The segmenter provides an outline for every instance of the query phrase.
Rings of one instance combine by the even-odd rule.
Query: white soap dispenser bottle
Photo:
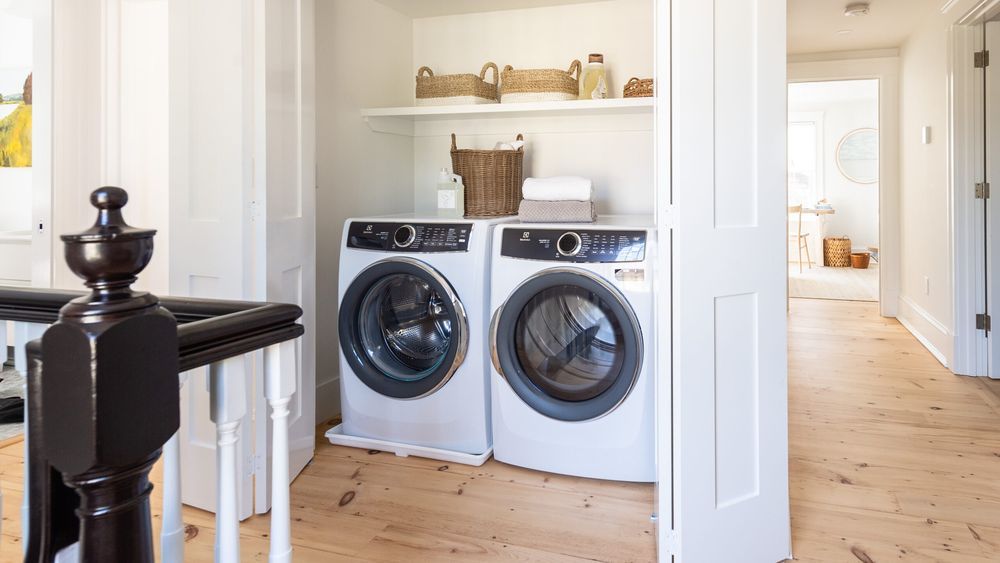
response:
[[[465,207],[464,198],[464,187],[461,176],[454,174],[450,174],[446,168],[442,168],[440,172],[437,187],[437,215],[443,217],[454,217],[459,218],[464,216]]]

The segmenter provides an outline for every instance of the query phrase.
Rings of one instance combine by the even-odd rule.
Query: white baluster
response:
[[[182,515],[179,432],[173,435],[165,444],[163,450],[163,518],[161,532],[161,560],[165,563],[182,563],[184,559],[184,544],[185,536]],[[179,389],[182,388],[188,377],[187,372],[179,374]]]
[[[264,376],[264,393],[272,409],[272,446],[271,521],[269,559],[270,563],[290,563],[292,555],[290,520],[288,418],[290,400],[296,388],[296,341],[287,341],[266,348],[264,354],[265,371]]]
[[[26,347],[27,343],[41,337],[49,325],[35,323],[21,322],[14,322],[14,348],[15,370],[19,372],[24,379],[22,387],[22,395],[25,399],[24,419],[23,462],[23,492],[20,512],[21,516],[23,547],[26,551],[30,519],[29,488],[28,478],[29,474],[29,456],[27,427],[28,423],[27,394],[27,364]],[[6,336],[3,341],[3,346],[6,347]]]
[[[246,412],[246,398],[244,374],[244,358],[240,356],[211,364],[209,371],[209,389],[211,396],[211,419],[217,426],[217,491],[215,561],[219,563],[235,563],[239,561],[239,502],[238,495],[237,454],[241,420]]]

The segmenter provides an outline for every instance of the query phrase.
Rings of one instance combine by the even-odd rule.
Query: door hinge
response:
[[[976,314],[976,330],[983,330],[987,332],[991,332],[991,319],[990,315],[986,314]]]
[[[989,66],[989,50],[982,50],[974,53],[974,68],[985,68]]]
[[[990,184],[986,182],[975,183],[975,195],[976,199],[989,199],[990,195]]]
[[[257,465],[256,461],[257,456],[251,453],[246,460],[244,476],[248,477],[252,476],[256,473]]]

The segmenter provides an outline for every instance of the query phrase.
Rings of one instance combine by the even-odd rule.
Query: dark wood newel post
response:
[[[125,190],[106,186],[91,193],[91,203],[99,210],[96,224],[81,233],[63,236],[67,265],[92,290],[89,295],[75,299],[61,309],[58,321],[42,337],[42,371],[40,381],[41,440],[45,457],[80,498],[78,510],[81,562],[125,561],[138,563],[154,561],[149,499],[152,488],[147,476],[165,441],[179,428],[177,322],[152,294],[133,291],[130,286],[152,257],[154,230],[133,228],[125,223],[120,209],[128,202]]]

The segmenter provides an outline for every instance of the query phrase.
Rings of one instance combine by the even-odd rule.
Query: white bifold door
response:
[[[1000,296],[1000,277],[997,273],[1000,266],[1000,127],[1000,21],[985,22],[985,51],[993,54],[993,61],[985,60],[984,72],[985,154],[985,183],[991,188],[983,199],[985,206],[985,253],[986,289],[981,299],[985,300],[988,326],[983,318],[977,318],[977,332],[986,335],[987,357],[987,373],[990,378],[1000,379],[1000,341],[993,329],[991,319],[1000,317],[1000,309],[996,305]],[[968,64],[975,64],[972,59]]]
[[[781,0],[674,0],[670,3],[670,152],[669,173],[672,205],[666,224],[672,227],[673,334],[672,391],[672,473],[661,464],[660,479],[672,479],[672,533],[661,546],[661,561],[669,561],[670,554],[682,562],[775,562],[791,556],[787,448],[785,101],[785,2]],[[669,437],[660,423],[660,451]],[[663,61],[658,61],[658,76],[664,76]],[[660,506],[661,526],[668,507]]]
[[[169,3],[170,103],[170,294],[197,297],[295,303],[303,307],[305,335],[296,342],[296,389],[290,414],[290,474],[293,479],[313,456],[315,423],[314,342],[315,259],[313,89],[312,0],[173,0]],[[263,396],[261,352],[227,366],[226,377],[243,377],[248,400],[247,413],[240,425],[240,518],[269,509],[269,499],[270,411]],[[182,399],[181,453],[183,502],[209,510],[215,510],[215,427],[210,420],[206,369],[190,373]]]

